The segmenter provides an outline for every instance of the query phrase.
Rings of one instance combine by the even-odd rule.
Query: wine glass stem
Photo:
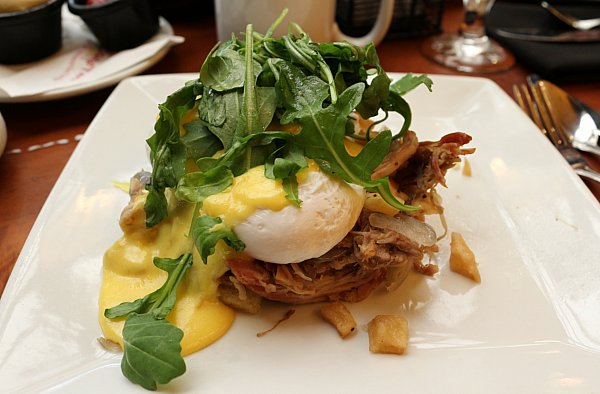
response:
[[[464,17],[461,26],[461,34],[468,38],[479,38],[485,36],[485,16],[486,14],[493,4],[494,0],[463,0],[464,10]]]
[[[487,12],[493,4],[493,0],[463,0],[464,8],[464,18],[459,33],[462,39],[460,44],[461,48],[457,48],[457,51],[467,56],[474,56],[484,52],[489,48],[489,40],[486,34],[485,27],[485,16]]]
[[[432,37],[426,40],[422,46],[422,50],[425,56],[438,63],[461,72],[486,73],[498,72],[506,70],[513,66],[515,62],[515,57],[486,35],[485,19],[494,2],[493,0],[463,0],[464,10],[464,19],[458,32],[451,34],[444,34]]]

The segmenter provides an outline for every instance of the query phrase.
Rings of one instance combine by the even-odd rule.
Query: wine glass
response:
[[[485,30],[485,16],[493,4],[494,0],[463,0],[464,8],[464,18],[460,30],[456,33],[438,35],[430,38],[425,42],[422,48],[424,55],[430,59],[447,67],[470,73],[492,73],[506,70],[514,65],[515,59],[513,55],[487,36]]]

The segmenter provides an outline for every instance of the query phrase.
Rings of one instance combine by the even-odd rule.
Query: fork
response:
[[[543,1],[539,4],[563,22],[576,29],[584,31],[592,29],[596,27],[600,26],[600,18],[586,19],[579,19],[572,16],[564,13],[560,11],[545,1]]]
[[[544,135],[546,135],[573,169],[578,175],[595,181],[600,183],[600,174],[589,167],[585,159],[580,152],[573,148],[568,137],[567,137],[562,129],[554,120],[550,113],[550,107],[544,93],[539,84],[544,82],[528,76],[526,84],[513,85],[513,93],[515,100],[521,108],[535,123]]]

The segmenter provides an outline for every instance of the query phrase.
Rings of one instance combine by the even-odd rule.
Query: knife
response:
[[[600,42],[600,29],[584,31],[570,30],[569,31],[540,28],[508,28],[499,28],[495,29],[495,33],[499,36],[506,38],[516,39],[529,41],[546,42]]]

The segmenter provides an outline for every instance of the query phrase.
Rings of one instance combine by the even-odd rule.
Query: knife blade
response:
[[[506,38],[516,39],[529,41],[548,42],[600,42],[600,29],[586,31],[570,30],[569,31],[540,28],[512,28],[508,27],[506,28],[499,28],[495,29],[495,33],[499,36]]]

